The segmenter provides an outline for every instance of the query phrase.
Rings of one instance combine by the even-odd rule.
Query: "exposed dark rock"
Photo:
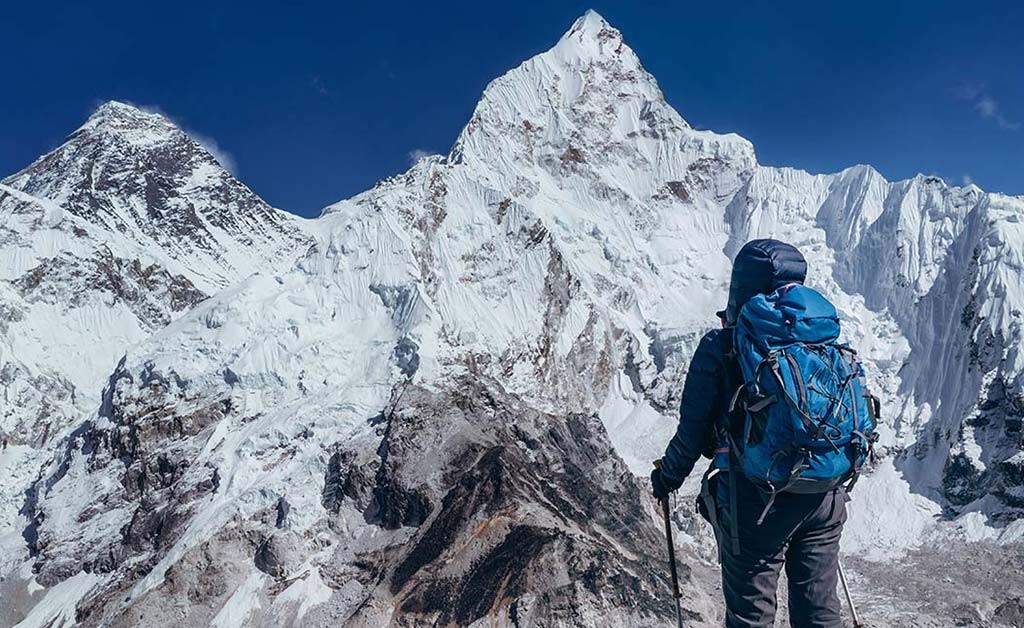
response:
[[[1024,597],[1017,597],[1004,602],[996,608],[993,617],[1000,622],[1010,626],[1024,626]]]
[[[283,495],[278,500],[276,507],[276,514],[275,527],[278,529],[282,529],[286,527],[288,522],[288,517],[291,507],[289,503]]]
[[[627,353],[623,369],[630,381],[632,389],[635,393],[643,393],[645,389],[640,374],[633,346],[631,343],[627,348]]]
[[[325,475],[325,483],[321,495],[321,503],[328,512],[337,514],[345,495],[344,485],[346,480],[345,473],[347,465],[344,458],[346,452],[338,451],[330,457]]]
[[[126,528],[122,530],[123,544],[130,550],[138,552],[160,548],[161,544],[167,541],[167,533],[173,526],[175,522],[173,510],[170,505],[161,504],[153,500],[143,500],[139,507],[134,513],[131,521]]]
[[[403,375],[410,378],[415,374],[418,369],[420,362],[420,358],[418,353],[419,347],[417,343],[407,336],[403,336],[398,342],[394,349],[393,354]]]
[[[690,200],[690,194],[685,185],[685,184],[679,181],[670,181],[666,182],[666,186],[671,193],[684,202]]]
[[[946,497],[955,505],[965,505],[976,499],[982,490],[983,477],[981,473],[964,454],[953,454],[947,462],[943,474],[943,491]]]
[[[505,599],[516,599],[528,591],[524,585],[528,577],[528,568],[531,562],[539,556],[547,544],[556,537],[557,532],[521,525],[511,529],[506,537],[481,560],[473,566],[463,579],[454,610],[454,620],[461,625],[467,625],[486,614]]]
[[[128,260],[115,256],[108,251],[100,251],[95,258],[77,258],[69,254],[44,260],[40,264],[12,282],[21,295],[30,302],[40,301],[69,308],[80,306],[100,292],[109,294],[113,301],[123,303],[136,315],[141,324],[153,330],[166,326],[176,314],[191,308],[207,296],[182,275],[173,275],[163,268],[154,264],[143,267],[138,259]]]
[[[107,423],[101,428],[97,422],[85,422],[70,435],[54,469],[35,484],[27,497],[23,512],[33,520],[23,533],[36,559],[37,581],[49,587],[82,570],[106,573],[120,568],[131,558],[135,559],[129,571],[137,577],[146,574],[160,557],[179,537],[192,515],[191,508],[202,495],[217,490],[220,481],[217,469],[211,469],[207,478],[184,482],[185,477],[200,445],[190,439],[224,418],[232,409],[229,400],[215,398],[188,404],[180,403],[187,394],[188,384],[173,372],[165,374],[148,365],[136,378],[126,371],[123,359],[104,389],[100,415]],[[50,548],[50,533],[45,527],[46,515],[36,504],[38,492],[47,492],[66,475],[72,457],[82,455],[90,472],[109,473],[111,469],[119,469],[123,493],[92,505],[80,513],[78,522],[85,523],[109,510],[119,507],[126,508],[132,516],[118,534],[112,534],[97,546],[77,546],[74,552],[54,551]]]
[[[321,494],[321,503],[328,512],[336,515],[340,510],[341,504],[346,497],[353,500],[357,508],[364,510],[369,508],[373,499],[373,490],[375,479],[375,471],[355,464],[356,455],[352,451],[338,450],[331,455],[326,469],[324,487]]]
[[[254,565],[261,571],[276,579],[282,577],[285,573],[285,566],[279,555],[279,550],[273,536],[263,540],[257,548],[254,558]]]
[[[569,146],[562,154],[560,158],[563,164],[575,164],[584,163],[585,161],[583,154],[577,147]]]
[[[667,587],[658,560],[659,536],[639,500],[640,489],[613,452],[598,418],[586,415],[548,416],[528,408],[492,382],[461,380],[452,392],[436,393],[408,386],[388,415],[388,426],[378,452],[381,462],[377,477],[377,495],[386,486],[388,499],[407,506],[409,493],[421,493],[430,503],[437,490],[418,485],[424,479],[409,473],[426,456],[440,456],[442,496],[425,516],[419,531],[389,562],[388,590],[401,600],[399,608],[419,625],[467,625],[484,616],[515,616],[522,622],[533,611],[559,625],[574,625],[567,609],[597,600],[646,618],[667,617],[672,610],[666,596],[657,596],[651,587]],[[436,444],[440,434],[451,434],[456,440],[439,449]],[[553,583],[566,581],[577,583],[567,589]]]
[[[1024,445],[1020,427],[1024,418],[1024,401],[1002,377],[994,377],[983,391],[985,396],[974,413],[965,418],[957,436],[957,441],[964,441],[967,429],[971,438],[979,447],[978,464],[961,451],[955,449],[948,457],[943,473],[943,493],[954,507],[961,507],[985,495],[994,495],[1010,508],[1024,508],[1024,501],[1014,488],[1024,484],[1024,463],[1016,455]]]
[[[385,475],[384,479],[379,478],[376,486],[373,491],[375,508],[368,512],[368,520],[377,521],[385,529],[396,529],[403,526],[419,526],[426,520],[431,510],[431,505],[429,499],[423,491],[415,488],[409,488],[390,482]]]
[[[502,496],[503,470],[501,464],[501,455],[503,448],[499,446],[488,451],[481,456],[477,463],[460,476],[456,485],[446,494],[439,513],[433,520],[428,529],[416,541],[404,559],[394,570],[391,582],[392,592],[398,592],[416,572],[439,557],[453,542],[459,531],[477,510],[494,510]]]

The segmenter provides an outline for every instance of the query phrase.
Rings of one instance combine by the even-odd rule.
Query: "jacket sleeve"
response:
[[[662,475],[667,482],[677,487],[685,480],[702,454],[713,447],[717,417],[723,410],[726,383],[726,352],[724,332],[716,329],[703,337],[690,363],[683,390],[679,413],[680,417],[676,433],[670,442],[662,460]]]

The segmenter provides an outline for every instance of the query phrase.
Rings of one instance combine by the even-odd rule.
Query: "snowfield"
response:
[[[856,488],[844,544],[862,613],[876,625],[1014,625],[1024,613],[1022,578],[1009,576],[1000,591],[984,586],[985,570],[1024,565],[1024,358],[1020,350],[1024,246],[1024,200],[921,176],[893,183],[867,165],[825,175],[759,165],[752,145],[741,137],[693,129],[668,103],[618,31],[589,11],[553,47],[492,82],[448,155],[424,157],[409,170],[306,221],[269,207],[167,119],[115,102],[103,106],[58,149],[0,183],[0,432],[8,444],[0,455],[0,625],[5,626],[365,626],[657,626],[673,619],[657,513],[643,479],[675,429],[680,392],[690,355],[725,301],[731,258],[747,239],[770,236],[794,243],[809,259],[809,281],[840,308],[845,336],[861,353],[884,407],[880,460]],[[711,535],[690,507],[697,483],[689,481],[675,504],[689,622],[713,626],[721,620]],[[892,584],[903,563],[925,566],[950,587],[932,587],[919,575],[902,589]],[[965,568],[973,552],[989,562]]]

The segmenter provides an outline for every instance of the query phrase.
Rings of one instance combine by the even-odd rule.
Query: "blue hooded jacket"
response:
[[[729,299],[726,309],[718,313],[725,327],[707,332],[700,342],[687,371],[679,413],[679,424],[662,460],[661,477],[671,490],[679,487],[691,472],[697,460],[703,455],[710,458],[719,441],[716,428],[729,426],[726,417],[731,396],[742,381],[738,365],[733,357],[733,327],[741,307],[756,294],[767,294],[787,283],[803,283],[807,268],[806,261],[794,246],[772,239],[759,239],[746,243],[735,257],[730,283]]]

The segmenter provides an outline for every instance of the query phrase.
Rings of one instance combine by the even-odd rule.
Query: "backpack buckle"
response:
[[[767,396],[760,395],[754,403],[747,403],[746,408],[747,412],[756,413],[763,409],[770,404],[775,403],[778,399],[775,393]]]

